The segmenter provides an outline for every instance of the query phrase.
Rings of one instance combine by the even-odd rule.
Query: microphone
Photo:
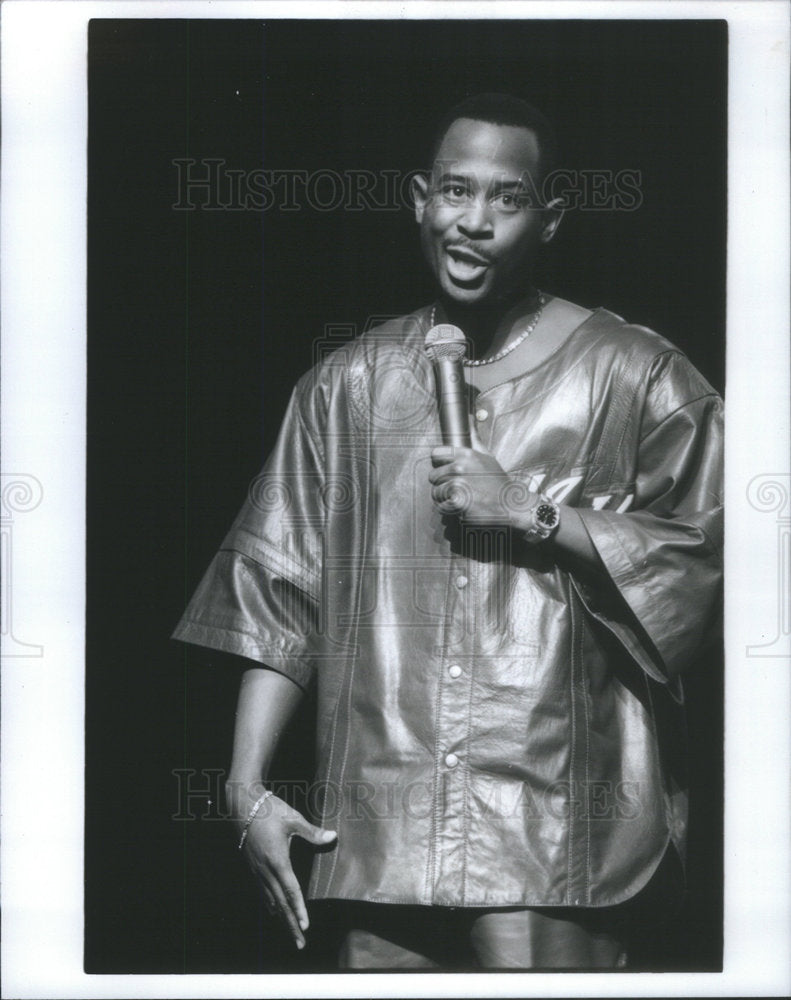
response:
[[[456,326],[449,324],[438,324],[429,330],[425,339],[425,348],[433,364],[439,401],[439,415],[443,444],[458,447],[472,447],[467,406],[467,391],[463,373],[462,360],[466,353],[466,342],[463,332]]]

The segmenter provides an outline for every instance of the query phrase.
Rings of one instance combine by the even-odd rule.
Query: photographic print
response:
[[[331,971],[341,949],[352,967],[612,967],[715,970],[721,966],[722,694],[718,529],[719,401],[724,379],[727,32],[724,21],[96,21],[89,30],[88,604],[87,631],[86,969],[97,972]],[[469,337],[464,410],[479,441],[460,473],[433,450],[446,442],[424,338],[441,320]],[[585,542],[522,541],[539,497],[561,522],[576,515]],[[405,942],[378,958],[349,942],[394,915],[378,936]],[[265,837],[280,824],[293,846],[293,866],[277,868]],[[508,929],[505,952],[487,937],[489,923],[528,916],[547,926]],[[278,747],[244,748],[245,731],[282,730]],[[454,510],[452,488],[472,490],[474,510]],[[552,942],[519,957],[512,935]],[[312,902],[285,902],[295,876]],[[497,512],[502,486],[515,488],[513,510]]]
[[[749,20],[725,3],[403,4],[48,4],[12,0],[3,7],[3,990],[21,997],[336,995],[675,995],[785,991],[787,790],[788,527],[787,132],[788,28],[781,3],[755,4]]]

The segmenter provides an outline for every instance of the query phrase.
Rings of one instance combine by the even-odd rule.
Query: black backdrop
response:
[[[230,209],[210,211],[197,188],[188,196],[198,207],[185,212],[176,159],[219,159],[226,170],[406,171],[422,166],[434,118],[465,94],[483,90],[516,91],[543,108],[558,123],[565,164],[586,169],[641,170],[642,205],[635,211],[570,211],[541,266],[540,287],[591,307],[601,305],[660,331],[680,346],[718,389],[724,388],[726,33],[724,22],[273,21],[97,20],[89,31],[89,201],[86,820],[86,970],[90,972],[212,972],[331,969],[333,928],[319,924],[299,957],[265,914],[214,790],[199,794],[228,767],[239,663],[168,639],[186,601],[226,530],[275,435],[292,383],[312,363],[313,344],[331,324],[359,330],[374,316],[403,313],[431,299],[410,212],[312,208],[304,196],[296,210],[245,208],[221,192]],[[721,959],[722,690],[720,657],[712,656],[688,678],[693,796],[688,901],[673,927],[646,942],[643,962],[667,968],[716,970]],[[312,768],[309,702],[279,753],[276,776],[306,781]],[[297,867],[304,873],[308,857],[297,850]]]

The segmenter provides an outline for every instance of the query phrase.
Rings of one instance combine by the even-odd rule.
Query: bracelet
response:
[[[274,794],[271,790],[267,790],[257,800],[252,807],[246,819],[238,846],[239,851],[242,849],[246,840],[250,826],[257,814],[261,806],[266,799]]]

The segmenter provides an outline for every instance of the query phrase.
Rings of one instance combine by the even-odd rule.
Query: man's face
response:
[[[464,118],[454,121],[441,142],[430,178],[416,178],[413,189],[423,251],[443,294],[460,305],[475,306],[510,302],[524,294],[538,247],[552,237],[559,218],[543,210],[530,195],[539,189],[539,146],[534,133],[526,128],[500,125]]]

